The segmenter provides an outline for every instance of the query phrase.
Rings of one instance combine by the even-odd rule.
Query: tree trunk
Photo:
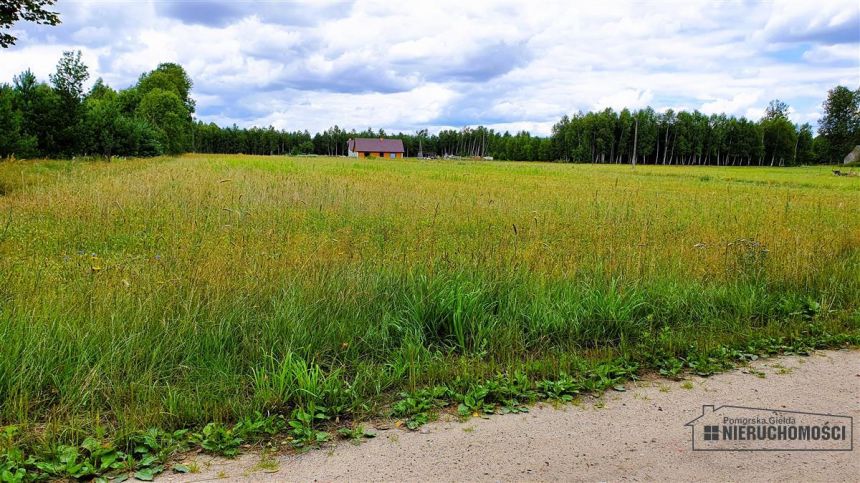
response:
[[[664,150],[663,154],[662,163],[664,166],[666,163],[666,153],[668,149],[668,141],[669,127],[667,124],[666,132],[664,140]]]
[[[794,149],[793,160],[795,164],[799,164],[797,162],[797,153],[799,138],[799,134],[796,139],[796,141]]]
[[[637,151],[638,133],[638,118],[636,121],[635,128],[634,141],[632,159],[632,165],[635,166],[636,164]]]
[[[671,165],[673,161],[674,154],[674,150],[677,138],[677,129],[676,127],[676,132],[674,136],[673,137],[673,141],[669,160],[669,164]]]

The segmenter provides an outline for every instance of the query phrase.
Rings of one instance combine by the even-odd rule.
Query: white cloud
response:
[[[797,109],[791,115],[797,121],[815,120],[826,90],[841,82],[853,87],[860,83],[860,6],[851,1],[809,3],[653,2],[628,1],[572,4],[564,1],[526,3],[510,0],[471,2],[448,0],[404,4],[382,0],[270,3],[209,2],[200,4],[160,0],[143,2],[60,2],[63,24],[58,27],[23,25],[20,45],[0,53],[0,80],[7,81],[27,66],[45,80],[64,49],[80,48],[94,75],[117,87],[131,86],[140,74],[165,61],[181,62],[194,80],[199,117],[206,121],[317,130],[335,124],[348,128],[379,127],[408,130],[424,127],[457,127],[478,123],[513,131],[523,128],[546,134],[561,115],[591,109],[653,106],[657,110],[682,107],[758,118],[768,100],[779,97]]]
[[[601,110],[609,107],[615,110],[620,110],[626,107],[632,109],[638,109],[647,107],[654,97],[652,90],[625,89],[602,97],[594,104],[594,110]]]
[[[772,3],[770,14],[765,25],[756,35],[771,40],[780,41],[803,40],[825,40],[831,42],[860,42],[860,7],[854,0],[833,0],[813,2],[803,2],[788,0],[779,0]]]
[[[323,130],[335,124],[348,128],[362,129],[367,127],[382,128],[390,131],[403,130],[409,131],[431,123],[455,94],[450,89],[440,86],[423,86],[410,91],[390,94],[372,93],[359,95],[342,93],[290,91],[288,95],[260,93],[244,99],[252,111],[271,111],[257,120],[257,124],[290,130],[308,129],[312,132]],[[330,112],[338,112],[340,117],[334,121],[330,116]],[[224,118],[225,123],[239,122],[238,119]],[[403,119],[410,119],[410,123],[403,123]],[[375,120],[372,124],[369,119]]]
[[[860,44],[839,44],[835,45],[817,45],[803,54],[803,59],[813,64],[823,64],[844,61],[857,65],[860,61]]]
[[[708,114],[731,113],[746,112],[748,118],[757,119],[761,115],[753,116],[748,115],[751,109],[758,109],[750,107],[759,103],[761,96],[761,91],[753,91],[751,92],[743,92],[739,93],[730,99],[717,99],[706,102],[701,106],[701,112]]]

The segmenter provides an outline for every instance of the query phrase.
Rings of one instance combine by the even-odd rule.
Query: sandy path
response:
[[[543,403],[527,414],[496,416],[464,422],[442,421],[427,425],[424,433],[393,429],[379,432],[377,437],[358,446],[342,443],[333,448],[312,451],[303,455],[276,456],[267,471],[260,468],[261,455],[249,453],[233,461],[196,456],[202,471],[195,474],[177,475],[165,474],[160,481],[201,481],[220,478],[237,481],[386,480],[635,480],[860,481],[860,443],[855,435],[853,452],[692,452],[687,422],[701,414],[703,404],[750,406],[847,415],[860,422],[860,351],[822,351],[810,357],[784,357],[757,361],[752,367],[767,374],[764,380],[743,369],[705,379],[693,377],[688,384],[658,380],[629,384],[627,392],[608,392],[603,399],[605,406],[600,409],[591,402],[555,409]]]

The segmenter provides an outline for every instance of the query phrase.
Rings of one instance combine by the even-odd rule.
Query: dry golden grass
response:
[[[370,264],[403,268],[451,264],[498,269],[525,269],[551,276],[574,276],[578,270],[598,270],[613,275],[639,278],[670,273],[705,280],[732,278],[731,243],[743,240],[758,242],[767,250],[767,271],[781,280],[799,280],[813,276],[828,261],[843,256],[860,242],[860,188],[856,180],[833,177],[826,168],[767,169],[646,167],[458,162],[404,162],[325,159],[190,156],[176,160],[75,164],[56,161],[54,170],[33,175],[32,162],[1,165],[0,179],[16,181],[16,171],[29,180],[2,198],[0,209],[13,219],[2,250],[13,258],[41,258],[50,281],[90,275],[87,270],[76,270],[63,261],[81,251],[97,254],[105,268],[101,281],[121,277],[138,282],[164,272],[156,267],[169,263],[171,276],[196,276],[214,286],[233,285],[317,265]]]

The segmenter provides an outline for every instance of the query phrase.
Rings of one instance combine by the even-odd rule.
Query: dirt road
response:
[[[196,456],[201,472],[187,475],[164,474],[160,481],[204,481],[214,479],[241,481],[419,480],[426,481],[522,480],[801,481],[860,481],[860,443],[854,435],[854,450],[839,452],[692,452],[690,429],[684,424],[700,415],[704,404],[745,406],[848,415],[860,422],[860,351],[821,351],[810,357],[783,357],[758,361],[750,367],[704,379],[695,377],[685,383],[656,380],[628,384],[626,392],[609,392],[599,400],[555,409],[543,403],[526,414],[497,416],[465,422],[442,421],[427,425],[422,433],[395,429],[379,431],[377,437],[358,446],[346,443],[296,456],[292,455],[263,459],[260,454],[247,454],[233,461]]]

